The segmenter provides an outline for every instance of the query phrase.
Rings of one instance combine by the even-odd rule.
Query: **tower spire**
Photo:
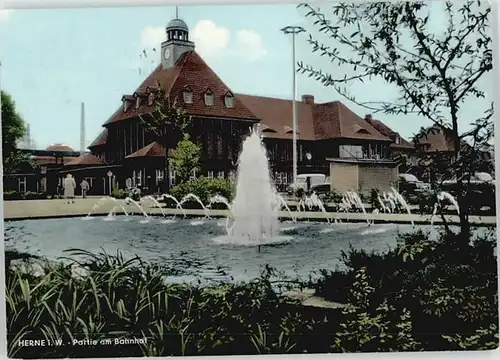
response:
[[[178,7],[176,4],[175,8],[176,12],[176,16],[175,14],[176,17],[174,18],[179,19]]]

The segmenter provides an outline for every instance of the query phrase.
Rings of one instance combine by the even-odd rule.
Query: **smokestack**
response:
[[[26,126],[26,130],[24,138],[24,146],[28,149],[32,149],[32,144],[30,130],[30,126],[29,122]]]
[[[82,101],[81,106],[81,113],[80,132],[80,153],[82,154],[86,152],[85,145],[86,140],[85,137],[85,117],[84,104]]]

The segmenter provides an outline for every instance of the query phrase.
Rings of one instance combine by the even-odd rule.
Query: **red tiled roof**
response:
[[[107,141],[108,132],[109,131],[105,128],[88,147],[89,148],[105,145]]]
[[[429,131],[424,135],[422,135],[416,144],[418,146],[424,145],[425,152],[452,152],[456,149],[452,137],[445,133],[443,129],[433,126],[428,129]]]
[[[38,155],[32,157],[31,160],[34,165],[38,166],[54,164],[60,164],[61,158],[59,157],[44,155]],[[72,157],[66,156],[62,158],[64,164],[71,161],[75,159],[77,157]]]
[[[394,148],[409,149],[414,149],[414,145],[402,137],[396,132],[379,120],[371,118],[365,118],[364,120],[371,124],[376,130],[385,136],[390,138],[395,135],[399,136],[400,143],[393,142],[390,146]]]
[[[133,153],[125,157],[128,158],[152,157],[165,157],[165,147],[157,142],[155,141]],[[169,157],[173,153],[172,149],[169,149]]]
[[[93,155],[89,153],[85,153],[67,163],[65,163],[65,166],[90,165],[105,165],[105,162]]]
[[[330,103],[315,104],[313,108],[313,115],[315,119],[314,123],[316,138],[319,139],[337,138],[360,139],[386,141],[391,140],[379,132],[371,125],[364,120],[339,101],[329,102]]]
[[[300,140],[316,140],[332,138],[347,138],[390,141],[387,137],[380,133],[375,128],[353,112],[339,101],[319,104],[309,102],[297,101],[298,129],[298,135]],[[291,131],[293,114],[292,100],[237,94],[236,96],[260,119],[264,137],[287,139],[292,139],[294,133]]]
[[[49,146],[45,149],[48,151],[60,151],[69,152],[74,151],[72,148],[66,145],[62,144],[54,144]]]
[[[293,109],[291,100],[238,94],[236,94],[236,98],[242,101],[257,117],[261,119],[261,129],[264,137],[286,139],[293,139],[292,122],[292,117]],[[301,140],[314,140],[315,138],[313,123],[312,110],[311,105],[297,101],[298,128],[297,131]]]
[[[230,89],[205,62],[195,51],[190,51],[182,55],[174,67],[164,70],[160,64],[143,82],[136,90],[135,93],[144,95],[148,87],[156,87],[159,83],[172,101],[177,101],[178,106],[182,107],[186,111],[188,115],[195,115],[202,116],[258,120],[253,113],[249,111],[241,101],[235,99],[234,106],[229,108],[225,106],[224,99],[225,95]],[[137,110],[134,103],[130,105],[130,109],[125,113],[121,107],[105,124],[110,124],[122,120],[132,118],[139,115],[151,113],[155,107],[148,105],[146,97],[143,102]],[[183,90],[188,86],[193,93],[193,103],[187,104],[183,102]],[[214,104],[210,106],[205,105],[204,99],[204,95],[208,88],[214,95]]]

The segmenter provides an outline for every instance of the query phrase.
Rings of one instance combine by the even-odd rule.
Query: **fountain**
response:
[[[162,194],[159,198],[166,199],[164,198],[173,200],[176,204],[176,209],[180,209],[182,213],[184,218],[186,217],[186,213],[181,204],[177,199],[176,197],[169,194]],[[176,217],[175,213],[172,218],[172,220],[175,219],[175,215]]]
[[[154,197],[150,195],[146,195],[146,196],[140,198],[139,203],[143,200],[145,199],[153,201],[158,208],[159,208],[161,212],[163,217],[166,217],[166,215],[163,209],[163,208],[159,202]]]
[[[290,209],[284,198],[280,195],[276,193],[276,197],[275,199],[278,204],[277,205],[285,208],[287,212],[288,212],[293,223],[296,223],[296,219]]]
[[[214,195],[216,196],[211,197],[207,206],[207,208],[211,208],[213,204],[217,203],[221,203],[225,205],[230,213],[231,211],[231,205],[228,200],[228,199],[223,196],[219,195]]]
[[[142,223],[146,223],[149,222],[149,216],[141,206],[138,202],[129,197],[128,197],[126,198],[125,199],[125,203],[128,204],[132,203],[133,204],[141,211],[144,216],[144,220],[139,221]]]
[[[415,226],[414,222],[411,218],[412,214],[411,215],[411,210],[409,205],[403,196],[393,187],[391,187],[391,189],[395,197],[399,204],[405,208],[409,217],[410,217],[412,226],[414,227]]]
[[[232,223],[227,225],[227,232],[232,241],[242,245],[257,245],[274,240],[278,237],[280,229],[279,219],[279,208],[276,203],[276,191],[271,179],[266,150],[257,131],[252,131],[243,143],[241,152],[238,161],[236,194],[231,207],[232,214],[231,219]]]
[[[92,207],[90,211],[82,220],[89,220],[91,219],[91,215],[106,201],[112,201],[116,203],[121,209],[125,216],[126,216],[130,215],[128,213],[119,200],[115,198],[107,196],[100,198]]]
[[[108,214],[103,220],[106,221],[114,221],[115,219],[116,211],[117,207],[115,205]]]
[[[194,200],[199,204],[200,204],[203,210],[205,215],[204,218],[209,218],[209,215],[208,210],[201,200],[197,195],[190,193],[189,193],[182,198],[179,204],[182,208],[182,204],[189,200]]]
[[[430,224],[433,225],[434,223],[434,218],[437,214],[438,209],[439,205],[443,203],[446,200],[452,204],[455,208],[458,216],[460,213],[460,209],[457,201],[456,200],[450,193],[442,191],[437,196],[437,201],[434,206],[432,216],[431,214]]]

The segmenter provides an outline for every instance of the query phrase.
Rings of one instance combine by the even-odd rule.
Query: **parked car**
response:
[[[421,192],[430,190],[431,188],[430,184],[424,182],[420,180],[413,174],[404,173],[399,175],[398,184],[399,188],[399,192],[404,196],[411,196],[416,195]]]
[[[325,180],[327,179],[326,175],[322,174],[297,174],[297,180],[295,184],[290,184],[287,189],[288,194],[295,194],[300,188],[307,192],[308,181],[309,177],[309,184],[310,188],[309,190],[316,186],[325,184]]]
[[[490,208],[493,211],[495,207],[495,184],[493,178],[489,173],[479,172],[474,174],[470,178],[470,182],[468,176],[462,177],[462,183],[467,185],[467,201],[473,211],[477,211],[485,206]],[[443,181],[441,185],[441,190],[449,193],[455,196],[457,195],[458,187],[458,182],[456,178],[451,180]]]

